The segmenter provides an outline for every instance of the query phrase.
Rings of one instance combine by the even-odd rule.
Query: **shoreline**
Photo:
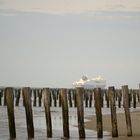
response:
[[[140,139],[140,111],[132,111],[134,112],[130,112],[131,117],[132,129],[132,137],[127,137],[127,130],[125,117],[125,113],[117,113],[117,118],[118,134],[118,138],[116,138],[114,139],[118,139],[121,140],[122,137],[122,140],[126,139],[130,139],[135,140],[136,138],[136,140]],[[112,136],[112,131],[111,120],[111,116],[110,114],[106,114],[102,116],[103,124],[103,131],[110,133],[110,136]],[[87,129],[96,131],[96,115],[91,116],[85,118],[85,119],[89,120],[85,122],[85,128]],[[115,138],[111,138],[111,139],[115,140],[113,139]],[[104,138],[104,133],[103,136]]]

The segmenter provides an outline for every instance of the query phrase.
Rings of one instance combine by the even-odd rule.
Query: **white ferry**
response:
[[[106,79],[105,81],[102,77],[101,79],[101,76],[95,77],[97,78],[88,79],[88,77],[86,76],[82,76],[82,77],[79,81],[75,81],[73,84],[73,87],[84,87],[86,89],[90,89],[99,88],[104,89],[106,86]]]

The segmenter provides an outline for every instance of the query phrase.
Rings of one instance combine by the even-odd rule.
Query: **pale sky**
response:
[[[0,0],[1,1],[1,5],[0,8],[3,9],[7,9],[28,12],[42,12],[52,14],[58,14],[77,13],[81,13],[91,11],[112,11],[140,11],[140,1],[138,0]]]
[[[21,86],[54,87],[72,87],[72,82],[80,79],[83,74],[87,75],[90,78],[100,75],[107,81],[107,87],[113,85],[118,88],[126,84],[131,88],[138,88],[138,84],[140,83],[140,66],[139,62],[140,58],[140,0],[62,0],[0,0],[0,86]]]

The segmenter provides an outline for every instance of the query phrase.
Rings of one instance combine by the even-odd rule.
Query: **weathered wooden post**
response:
[[[69,138],[70,137],[69,134],[69,116],[68,105],[67,94],[66,89],[61,89],[60,92],[62,106],[62,110],[63,122],[63,134],[65,138]]]
[[[52,91],[52,95],[54,103],[54,107],[57,107],[57,101],[56,94],[56,90],[54,88]]]
[[[52,122],[51,117],[50,104],[50,92],[49,88],[45,88],[44,90],[43,88],[44,100],[45,114],[46,118],[47,132],[47,137],[50,138],[52,137]]]
[[[139,89],[136,89],[136,99],[139,103]]]
[[[0,91],[0,107],[2,104],[2,93]]]
[[[123,86],[122,87],[123,99],[123,103],[125,114],[126,119],[127,131],[127,136],[132,136],[132,131],[131,118],[129,108],[129,92],[128,87],[129,86],[125,85]]]
[[[55,106],[57,107],[58,106],[57,103],[58,96],[59,92],[59,90],[60,89],[55,89],[55,95],[54,93],[55,97]],[[58,90],[58,92],[56,91]]]
[[[132,96],[132,90],[128,90],[129,92],[128,96],[129,98],[129,108],[131,108]]]
[[[39,98],[38,103],[39,107],[41,107],[42,101],[42,93],[41,89],[38,89],[38,100]]]
[[[0,89],[0,107],[2,104],[2,99],[3,93],[2,89]]]
[[[16,130],[15,123],[14,108],[14,104],[13,99],[14,97],[13,88],[9,88],[11,87],[5,89],[5,94],[7,106],[7,110],[8,116],[9,125],[10,139],[12,139],[16,138]]]
[[[17,96],[18,91],[17,90],[19,89],[13,88],[14,97],[16,98]]]
[[[136,91],[134,90],[132,91],[133,97],[133,108],[136,108]]]
[[[139,97],[138,95],[139,99],[138,97],[139,104],[140,102],[140,83],[139,85],[139,92],[138,93]]]
[[[76,101],[77,109],[78,123],[79,137],[81,138],[85,138],[85,134],[84,119],[84,110],[83,101],[83,97],[84,89],[82,88],[76,88]]]
[[[61,104],[62,100],[61,102],[61,89],[59,89],[58,93],[59,93],[58,97],[59,95],[59,107],[61,107],[62,102]]]
[[[137,89],[136,92],[136,97],[138,101],[139,102],[140,102],[139,93],[139,89]]]
[[[96,113],[97,127],[97,136],[98,138],[102,138],[103,136],[103,130],[102,117],[101,102],[101,89],[99,88],[95,88],[94,91],[94,95],[95,105]]]
[[[105,96],[105,97],[107,104],[107,108],[109,108],[109,98],[108,91],[107,89]]]
[[[92,107],[92,91],[90,91],[89,100],[89,107]]]
[[[5,90],[4,91],[4,106],[8,105],[7,104],[6,101],[6,97]]]
[[[60,90],[58,87],[55,92],[56,92],[56,100],[58,100],[59,96]]]
[[[105,90],[102,90],[101,97],[101,106],[104,107],[104,96]]]
[[[117,101],[118,100],[117,91],[116,89],[115,91],[115,101]]]
[[[28,138],[34,138],[34,131],[33,116],[31,102],[31,89],[28,87],[26,87],[22,89],[24,103],[26,115],[26,122],[27,126]]]
[[[118,102],[118,107],[121,108],[122,95],[122,91],[121,90],[117,90]]]
[[[76,97],[76,90],[74,88],[73,93],[74,106],[75,108],[77,106]]]
[[[36,89],[33,89],[33,106],[37,106],[36,105],[37,96]]]
[[[110,102],[111,116],[112,130],[112,137],[118,137],[118,133],[117,120],[116,110],[115,97],[115,88],[113,87],[109,87],[108,91],[109,89],[109,98]]]
[[[69,105],[69,107],[72,107],[72,100],[71,93],[71,89],[69,89],[68,92]]]
[[[50,107],[52,107],[52,91],[50,89]]]
[[[88,91],[85,90],[84,95],[85,103],[85,107],[88,107],[88,99],[89,101]]]
[[[17,89],[17,94],[16,99],[15,106],[19,106],[20,94],[20,89]]]

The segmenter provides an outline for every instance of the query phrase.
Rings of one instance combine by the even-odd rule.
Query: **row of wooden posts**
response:
[[[25,109],[28,138],[34,138],[34,129],[33,116],[32,109],[31,92],[31,88],[27,87],[23,88],[22,89],[23,101]],[[4,91],[8,114],[9,130],[10,134],[10,138],[16,138],[16,128],[15,124],[14,105],[14,92],[13,88],[8,87],[4,89]],[[75,97],[77,110],[78,124],[79,138],[84,138],[86,137],[84,123],[84,89],[82,88],[76,88],[75,91]],[[96,113],[97,129],[97,137],[102,139],[103,135],[102,112],[102,90],[99,88],[95,88],[93,91],[94,97],[94,101]],[[63,137],[68,138],[70,138],[69,127],[69,116],[68,95],[67,89],[62,88],[64,89],[60,89],[60,94],[62,111],[63,123]],[[44,97],[44,104],[46,120],[46,130],[47,136],[48,138],[52,137],[52,125],[51,112],[50,108],[51,102],[50,98],[51,96],[51,91],[49,88],[45,88],[41,91]],[[108,95],[111,113],[112,131],[112,137],[118,137],[117,117],[116,114],[116,99],[115,88],[113,87],[109,87],[108,90]],[[126,122],[127,128],[126,126],[127,132],[127,136],[132,136],[132,131],[131,118],[129,110],[130,105],[129,96],[129,92],[127,84],[126,86],[122,86],[123,105],[125,113],[126,118]]]
[[[36,107],[37,106],[41,107],[42,105],[43,107],[43,97],[44,99],[43,92],[43,88],[30,88],[31,92],[30,94],[31,96],[32,106]],[[57,107],[61,107],[61,98],[60,93],[61,89],[49,89],[50,91],[50,106]],[[139,90],[137,89],[129,89],[129,95],[128,93],[129,99],[129,108],[131,107],[136,108],[136,103],[139,102],[140,102]],[[83,98],[84,102],[84,106],[87,107],[91,107],[95,106],[93,98],[94,99],[93,89],[84,89],[84,96]],[[67,94],[68,98],[68,106],[71,107],[76,107],[76,90],[74,89],[66,89]],[[22,89],[23,88],[13,88],[13,92],[14,96],[13,101],[14,99],[14,104],[15,106],[19,106],[19,104],[22,99],[23,102]],[[102,92],[101,97],[101,103],[102,107],[106,107],[109,108],[109,93],[107,89],[105,89],[100,92]],[[116,89],[114,95],[116,103],[116,105],[119,107],[117,108],[121,108],[123,104],[123,100],[122,91],[121,89]],[[4,105],[5,107],[6,105],[6,96],[4,88],[2,89],[0,89],[0,106]],[[24,101],[23,104],[24,106]]]

